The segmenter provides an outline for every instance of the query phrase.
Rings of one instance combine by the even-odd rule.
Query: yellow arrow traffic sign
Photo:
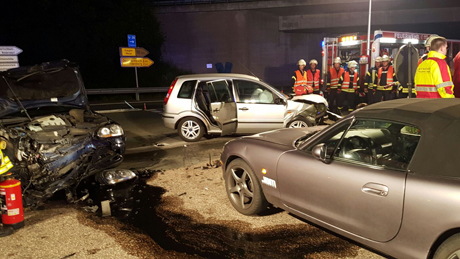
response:
[[[125,47],[121,47],[119,48],[120,56],[125,57],[143,57],[149,54],[149,50],[148,52],[145,48],[140,47],[132,48]]]
[[[120,60],[121,67],[149,67],[154,63],[151,59],[147,58],[139,58],[129,57],[125,58],[121,57]]]

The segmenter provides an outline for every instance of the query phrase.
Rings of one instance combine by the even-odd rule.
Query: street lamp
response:
[[[367,42],[367,56],[370,63],[371,57],[370,58],[371,49],[370,35],[371,33],[371,14],[372,4],[372,0],[369,0],[369,12],[368,25]],[[366,66],[366,73],[368,69],[368,66]]]

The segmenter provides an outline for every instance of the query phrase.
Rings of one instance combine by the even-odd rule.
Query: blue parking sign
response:
[[[136,47],[136,36],[134,35],[128,35],[128,47]]]

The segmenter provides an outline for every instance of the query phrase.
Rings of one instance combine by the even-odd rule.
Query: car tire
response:
[[[435,253],[433,257],[433,259],[452,259],[459,258],[458,254],[460,254],[460,233],[459,233],[450,237],[443,242],[438,248]]]
[[[297,128],[308,127],[312,126],[310,122],[306,119],[302,117],[298,117],[294,119],[287,124],[286,128]]]
[[[264,195],[258,178],[248,164],[243,159],[235,159],[227,166],[225,178],[225,186],[228,198],[229,198],[230,202],[235,209],[242,214],[247,215],[256,215],[268,208],[268,203]]]
[[[181,120],[178,124],[177,129],[177,131],[182,140],[186,141],[187,142],[195,142],[201,139],[205,133],[205,128],[203,123],[199,119],[191,117],[187,118],[185,118]]]

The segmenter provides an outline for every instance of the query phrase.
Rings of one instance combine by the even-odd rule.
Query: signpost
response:
[[[149,67],[154,63],[151,59],[147,58],[143,58],[128,57],[124,57],[120,58],[121,67]]]
[[[154,62],[150,59],[144,57],[150,53],[145,49],[137,46],[136,39],[136,35],[128,35],[128,47],[119,47],[120,63],[121,67],[134,67],[135,71],[136,83],[136,88],[139,88],[138,83],[137,67],[150,67]],[[136,96],[136,100],[139,101],[139,94],[137,91]]]
[[[23,50],[15,46],[0,46],[0,71],[6,71],[6,70],[19,67],[19,63],[17,55],[18,55],[23,52]]]

